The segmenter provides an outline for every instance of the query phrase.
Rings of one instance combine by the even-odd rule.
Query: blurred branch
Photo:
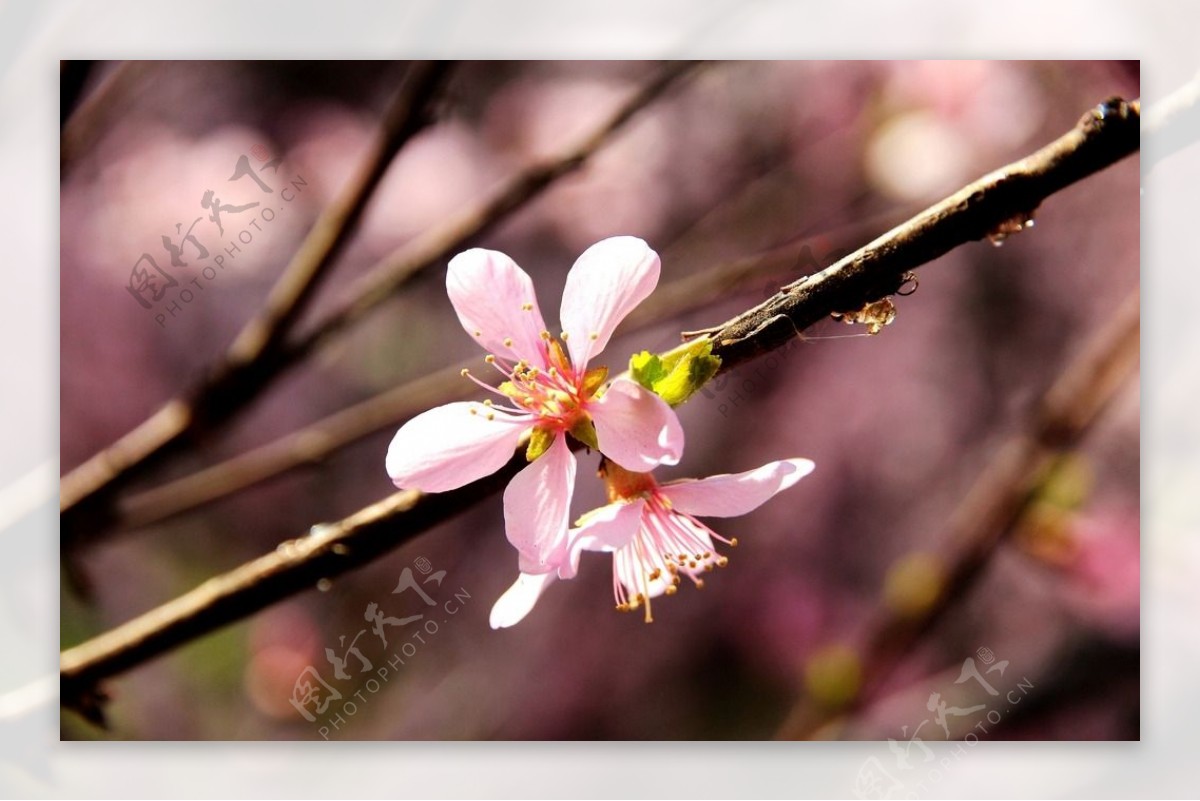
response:
[[[399,149],[429,122],[429,107],[449,68],[450,62],[416,62],[410,69],[403,85],[385,116],[382,134],[354,177],[332,205],[320,215],[279,279],[272,288],[261,310],[245,325],[221,360],[190,397],[176,397],[137,428],[66,475],[62,482],[60,508],[64,516],[64,529],[97,508],[87,501],[100,496],[200,427],[223,417],[246,402],[261,385],[260,368],[270,360],[352,234],[370,198]]]
[[[283,342],[269,323],[274,317],[268,309],[267,326],[258,317],[239,335],[229,353],[229,359],[189,395],[172,400],[126,436],[62,478],[61,512],[64,543],[75,541],[83,531],[93,532],[112,524],[114,494],[133,477],[140,475],[193,435],[233,416],[284,370],[300,362],[335,335],[379,305],[414,275],[440,262],[529,202],[561,177],[579,168],[639,111],[656,99],[675,81],[695,67],[696,62],[671,62],[580,144],[559,157],[528,168],[509,181],[491,199],[384,260],[368,274],[350,301],[307,334],[292,342]],[[289,294],[290,281],[285,273],[280,296]],[[320,221],[308,239],[323,234]],[[310,250],[307,239],[297,257]],[[313,269],[306,265],[295,272],[310,273]],[[338,214],[337,206],[328,213]],[[283,318],[289,323],[295,315]]]
[[[579,169],[639,112],[661,96],[665,90],[697,66],[698,62],[677,61],[669,63],[652,79],[623,103],[614,114],[577,145],[555,158],[530,167],[514,177],[486,202],[461,216],[448,225],[421,236],[415,244],[396,253],[371,270],[351,293],[351,299],[312,330],[287,349],[284,360],[291,363],[304,358],[328,340],[388,299],[416,273],[442,262],[494,228],[562,177]]]
[[[80,155],[91,151],[102,134],[124,111],[123,106],[134,90],[152,71],[154,63],[145,61],[123,61],[111,69],[85,96],[82,92],[82,80],[74,97],[68,97],[67,74],[61,75],[60,117],[65,114],[61,124],[60,153],[60,179],[65,179]],[[97,71],[97,64],[93,61],[89,72]]]
[[[769,349],[786,344],[799,330],[835,312],[849,310],[897,291],[906,272],[921,265],[920,255],[932,260],[958,244],[983,237],[1013,215],[1034,209],[1044,198],[1138,150],[1137,106],[1112,99],[1088,114],[1070,133],[1034,154],[984,178],[913,218],[817,275],[791,285],[761,305],[714,329],[714,349],[722,358],[723,372]],[[450,492],[429,495],[404,490],[331,526],[318,528],[318,535],[284,543],[279,551],[211,580],[171,602],[62,654],[63,702],[76,704],[91,696],[97,682],[314,585],[316,579],[339,575],[375,556],[399,546],[493,493],[526,464],[522,446],[499,474]]]
[[[1067,365],[1033,411],[1023,431],[1004,443],[948,521],[950,554],[945,560],[938,594],[917,615],[882,606],[869,624],[858,662],[863,668],[862,682],[855,697],[841,708],[831,708],[806,695],[798,702],[776,734],[779,739],[810,739],[828,724],[868,704],[911,647],[970,592],[1006,536],[1013,531],[1041,487],[1067,453],[1076,446],[1116,394],[1136,372],[1139,352],[1139,296],[1135,292],[1087,343],[1080,354]]]

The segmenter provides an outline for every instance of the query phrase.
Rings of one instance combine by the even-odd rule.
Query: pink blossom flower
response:
[[[659,464],[676,464],[683,450],[684,435],[674,411],[662,399],[629,379],[617,379],[605,388],[607,368],[586,369],[589,361],[605,347],[618,323],[656,287],[660,260],[644,241],[633,237],[614,237],[591,246],[577,260],[568,275],[560,307],[561,338],[552,337],[544,323],[530,277],[507,256],[495,251],[472,249],[456,256],[449,264],[446,288],[463,328],[489,352],[485,360],[507,379],[497,389],[463,372],[502,401],[458,402],[434,408],[408,421],[395,435],[385,460],[388,473],[397,486],[431,492],[449,491],[495,472],[510,459],[524,432],[532,431],[529,454],[533,461],[511,481],[503,496],[507,537],[520,554],[520,569],[528,574],[555,570],[564,558],[576,461],[566,441],[566,433],[602,451],[608,459],[631,470],[648,471]]]
[[[683,576],[703,587],[702,573],[727,564],[727,558],[716,551],[714,540],[734,548],[738,539],[726,539],[697,520],[696,516],[731,517],[748,513],[811,472],[815,464],[808,459],[796,458],[769,463],[747,472],[658,484],[649,473],[632,473],[610,463],[601,467],[611,503],[583,516],[569,532],[566,557],[557,571],[529,573],[523,570],[515,583],[496,602],[489,617],[492,629],[513,626],[527,615],[543,592],[554,580],[574,578],[583,550],[613,553],[613,590],[617,610],[628,611],[644,606],[646,622],[652,622],[650,599],[675,593]]]

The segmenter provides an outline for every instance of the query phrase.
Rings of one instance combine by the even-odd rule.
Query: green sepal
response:
[[[642,386],[656,393],[672,406],[676,406],[686,401],[716,374],[721,364],[721,358],[711,355],[712,341],[703,337],[691,345],[671,352],[662,357],[645,351],[634,355],[630,361],[630,375]]]
[[[571,436],[592,450],[599,450],[597,435],[594,425],[590,418],[584,417],[575,423],[569,432]]]
[[[647,351],[643,351],[632,356],[630,360],[630,371],[632,378],[645,388],[654,391],[654,383],[663,379],[666,373],[662,360],[658,356]]]
[[[527,461],[532,462],[546,452],[553,443],[554,439],[554,432],[550,429],[538,426],[532,430],[530,439],[527,447],[526,454]]]

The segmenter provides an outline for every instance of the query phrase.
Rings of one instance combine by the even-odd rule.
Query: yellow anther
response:
[[[469,409],[469,413],[472,415],[476,415],[477,414],[477,410],[473,407]]]
[[[494,420],[496,415],[492,412],[488,412],[486,415],[486,419],[490,421]]]
[[[465,368],[461,369],[460,374],[463,377],[467,377],[470,373],[469,369]]]
[[[513,340],[510,338],[506,338],[502,341],[506,348],[507,347],[511,348],[513,344]]]
[[[521,306],[522,310],[527,311],[532,311],[533,307],[533,303],[526,303]]]
[[[677,591],[677,587],[674,583],[666,587],[665,592],[666,595],[674,595]]]
[[[484,362],[488,364],[495,364],[495,359],[494,355],[489,354],[485,356]]]
[[[589,336],[590,340],[594,341],[598,339],[599,335],[597,332],[593,332],[589,334]]]
[[[716,560],[717,566],[722,567],[726,566],[728,563],[728,558],[722,556],[718,556]]]
[[[473,333],[475,337],[480,337],[482,336],[482,332],[476,329]]]
[[[697,588],[698,589],[702,589],[704,586],[704,581],[701,579],[695,579],[695,584]]]
[[[482,404],[488,407],[492,407],[494,402],[490,399],[485,399]]]
[[[567,341],[568,337],[568,332],[562,331],[564,332],[560,332],[560,339],[564,341],[564,342]]]
[[[544,340],[550,340],[551,338],[549,331],[544,330],[540,333],[540,337]]]
[[[735,537],[730,540],[730,543],[729,543],[731,547],[737,547],[738,543],[738,539]]]

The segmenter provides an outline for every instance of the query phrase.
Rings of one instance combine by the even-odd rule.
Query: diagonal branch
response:
[[[416,62],[410,69],[400,90],[385,116],[382,135],[346,189],[319,217],[269,294],[263,308],[245,325],[220,362],[191,394],[173,399],[134,430],[66,475],[62,480],[60,505],[65,532],[81,519],[103,509],[99,500],[200,428],[223,417],[249,400],[259,383],[256,376],[279,349],[280,344],[347,243],[378,184],[400,148],[429,122],[429,106],[450,68],[450,62]]]
[[[530,202],[560,178],[578,169],[635,115],[663,94],[672,84],[697,66],[697,62],[671,62],[582,142],[556,158],[531,166],[507,182],[491,199],[385,259],[368,274],[350,301],[305,335],[294,341],[281,342],[262,357],[235,370],[217,371],[218,380],[207,380],[187,398],[173,399],[139,427],[65,476],[62,483],[61,513],[64,542],[77,539],[82,530],[94,531],[112,524],[114,495],[122,486],[151,467],[190,436],[230,418],[282,372],[295,365],[387,299],[417,273],[438,264]],[[251,346],[261,338],[248,335],[238,341]]]
[[[868,704],[913,645],[968,594],[994,554],[1036,497],[1036,492],[1065,454],[1075,447],[1128,379],[1135,374],[1139,351],[1139,296],[1135,292],[1095,335],[1046,392],[1021,433],[1002,445],[949,520],[951,556],[947,558],[939,593],[925,609],[915,615],[884,607],[870,621],[859,661],[865,671],[858,692],[846,706],[832,709],[805,697],[796,704],[775,736],[780,739],[804,739],[816,735],[825,725]]]
[[[765,303],[716,328],[714,351],[722,355],[722,372],[789,340],[798,330],[835,312],[856,308],[897,291],[906,272],[972,238],[981,238],[1013,215],[1030,209],[1061,188],[1099,171],[1138,148],[1138,107],[1113,99],[1088,114],[1071,132],[1030,156],[989,175],[814,276],[791,285]],[[91,695],[98,682],[312,586],[318,578],[340,575],[370,558],[397,547],[493,493],[524,465],[523,446],[497,475],[450,492],[430,495],[404,490],[313,535],[286,543],[278,551],[211,580],[171,602],[61,654],[63,703],[78,704]]]
[[[1031,155],[983,177],[897,227],[818,274],[792,283],[763,303],[728,322],[713,337],[713,352],[726,362],[740,363],[781,345],[831,312],[850,312],[896,292],[905,281],[905,273],[935,259],[961,245],[984,238],[1011,221],[1020,221],[1031,215],[1045,198],[1137,151],[1140,143],[1139,103],[1112,98],[1087,113],[1071,131]]]

